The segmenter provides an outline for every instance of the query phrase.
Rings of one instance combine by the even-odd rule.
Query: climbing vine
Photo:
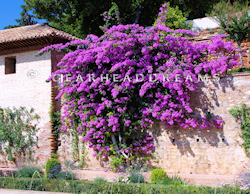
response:
[[[242,146],[247,154],[249,152],[250,144],[250,107],[247,107],[246,104],[242,104],[239,108],[239,106],[234,107],[234,108],[229,110],[230,114],[234,117],[236,118],[236,120],[240,122],[242,131],[240,134],[244,141],[242,145]]]
[[[59,69],[50,76],[49,81],[57,74],[62,74],[65,81],[61,83],[60,92],[57,97],[58,98],[65,94],[68,98],[64,105],[61,119],[63,120],[61,130],[66,130],[75,126],[77,131],[83,136],[82,141],[90,143],[89,147],[95,150],[94,156],[110,156],[120,165],[128,164],[135,158],[142,160],[151,156],[154,149],[153,139],[147,132],[147,128],[152,125],[158,120],[164,123],[166,127],[172,127],[178,125],[183,128],[195,128],[199,127],[203,129],[214,127],[221,128],[224,120],[209,119],[203,118],[199,120],[191,116],[192,110],[189,101],[189,91],[196,91],[199,80],[197,77],[199,73],[214,75],[218,73],[225,73],[227,69],[239,64],[237,61],[238,57],[234,53],[234,48],[232,43],[225,42],[221,39],[221,35],[211,39],[211,43],[193,43],[185,36],[194,36],[194,33],[184,29],[172,30],[161,23],[149,29],[134,24],[128,25],[115,25],[108,29],[104,29],[104,35],[100,37],[93,35],[88,35],[84,41],[73,41],[69,43],[49,46],[41,50],[38,54],[42,54],[47,51],[53,50],[62,51],[69,48],[75,48],[73,52],[68,52],[59,64]],[[225,55],[212,60],[208,58],[223,48]],[[160,15],[167,15],[166,4],[162,10]]]
[[[72,148],[72,156],[74,161],[76,161],[80,162],[80,166],[83,166],[85,163],[85,157],[84,150],[84,146],[81,147],[80,143],[79,142],[79,137],[78,132],[76,129],[76,128],[79,124],[79,118],[75,116],[73,116],[74,118],[74,123],[71,130],[70,131],[71,142]],[[51,155],[52,158],[58,158],[59,156],[57,152],[60,145],[59,139],[60,135],[60,127],[62,126],[61,115],[60,111],[54,111],[54,107],[52,106],[51,106],[49,111],[51,123],[52,123],[52,127],[53,141],[54,139],[53,145],[53,149]]]
[[[57,150],[58,150],[59,142],[60,131],[59,128],[61,127],[62,123],[60,117],[61,119],[61,115],[60,111],[54,111],[54,107],[51,105],[49,113],[50,115],[50,120],[52,124],[52,134],[53,138],[52,147],[52,151],[51,156],[55,158],[58,157]]]
[[[79,167],[83,167],[86,163],[85,151],[85,147],[84,142],[80,141],[79,133],[77,129],[77,128],[80,124],[81,120],[80,120],[79,116],[75,115],[72,115],[72,118],[73,122],[72,126],[69,130],[68,132],[69,132],[71,139],[72,150],[71,154],[74,161],[79,163]],[[65,100],[68,101],[72,98],[72,96],[64,95]],[[85,135],[85,132],[84,132],[80,135]]]

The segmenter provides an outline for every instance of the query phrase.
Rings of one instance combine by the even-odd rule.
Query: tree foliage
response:
[[[46,19],[52,26],[82,38],[89,34],[94,34],[99,36],[103,34],[103,31],[98,27],[103,25],[103,19],[101,15],[104,11],[108,10],[111,6],[111,0],[96,0],[90,1],[84,0],[80,1],[68,0],[25,0],[25,5],[28,10],[32,10],[35,15],[40,19]],[[143,1],[139,0],[131,0],[129,1],[114,1],[118,6],[120,10],[122,17],[122,23],[133,23],[135,18],[135,10],[139,4]],[[153,22],[154,15],[148,14],[145,19]]]
[[[184,16],[181,10],[180,11],[178,6],[174,7],[170,7],[170,3],[166,3],[167,11],[163,12],[165,11],[160,12],[158,16],[156,21],[155,21],[154,25],[157,25],[158,22],[162,23],[171,29],[191,29],[192,27],[192,23],[188,24],[187,23],[187,18],[185,17]]]
[[[11,109],[7,108],[5,109],[0,108],[0,153],[7,156],[7,159],[14,162],[18,165],[17,159],[27,159],[32,160],[33,146],[37,145],[37,141],[36,132],[38,131],[37,124],[33,123],[39,119],[38,115],[34,114],[34,109],[28,110],[24,107],[20,107],[19,109],[15,108]]]
[[[89,34],[94,34],[98,36],[102,35],[103,31],[98,27],[103,25],[103,20],[100,14],[107,10],[112,6],[111,3],[113,2],[117,4],[119,8],[122,24],[126,24],[137,23],[141,26],[151,26],[157,17],[158,10],[165,0],[130,0],[126,1],[110,0],[94,0],[90,1],[84,0],[79,1],[71,0],[24,0],[23,10],[31,10],[37,19],[46,19],[50,25],[54,27],[79,37],[85,38]],[[170,6],[175,7],[177,5],[185,17],[192,19],[204,17],[206,13],[210,13],[214,4],[219,2],[220,0],[203,1],[197,0],[170,0]]]
[[[21,18],[19,19],[15,19],[15,21],[19,24],[17,25],[9,25],[3,28],[6,29],[13,28],[22,26],[35,24],[38,22],[34,19],[34,15],[32,15],[28,14],[27,9],[24,5],[21,5],[22,10],[21,14],[20,12]]]

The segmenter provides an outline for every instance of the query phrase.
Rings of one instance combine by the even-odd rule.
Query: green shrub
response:
[[[235,73],[240,72],[245,72],[250,71],[250,68],[246,68],[244,69],[238,69],[227,71],[227,74]]]
[[[124,161],[123,162],[123,157],[122,155],[120,156],[110,156],[110,157],[112,161],[113,162],[109,162],[109,163],[107,167],[109,168],[107,169],[111,169],[115,172],[116,172],[120,170],[120,166],[122,165]]]
[[[122,183],[111,183],[107,182],[105,183],[101,183],[82,181],[74,180],[76,181],[68,180],[46,179],[42,178],[42,184],[40,179],[34,179],[32,182],[31,190],[36,190],[40,191],[44,190],[54,192],[77,193],[95,194],[99,193],[106,194],[114,193],[131,194],[135,193],[146,194],[182,194],[190,194],[194,193],[201,194],[215,194],[215,188],[203,186],[197,187],[193,186],[189,186],[177,185],[178,186],[170,185],[159,185],[149,184],[143,183],[138,185],[133,183],[128,184]],[[16,189],[29,190],[31,183],[31,178],[18,178],[4,177],[0,177],[0,182],[1,188],[10,189]],[[236,187],[225,187],[216,187],[216,194],[228,194],[235,193],[239,194],[248,193],[248,191],[241,190]]]
[[[18,170],[16,175],[17,177],[32,178],[33,174],[37,171],[39,173],[40,177],[43,177],[43,174],[41,168],[33,166],[26,166],[28,167],[24,167]],[[34,176],[34,178],[38,178],[39,177],[37,173]]]
[[[56,175],[56,179],[63,180],[75,180],[76,178],[75,174],[71,172],[67,171],[62,171],[64,172],[60,172]]]
[[[154,170],[153,170],[150,176],[151,183],[155,184],[162,180],[167,179],[168,179],[168,177],[166,173],[163,169],[156,169]]]
[[[169,1],[167,4],[168,10],[167,17],[163,19],[166,21],[162,23],[166,25],[166,26],[172,29],[191,29],[193,27],[192,23],[187,24],[187,18],[184,16],[188,14],[186,14],[181,11],[178,6],[172,7],[171,8]],[[156,20],[154,24],[155,26],[158,23],[156,18]],[[157,17],[159,18],[163,15],[159,16]]]
[[[108,181],[103,178],[97,177],[99,178],[95,178],[94,181],[94,183],[101,183],[99,184],[103,183],[106,183]]]
[[[133,171],[129,177],[130,182],[135,183],[144,183],[144,176],[138,173],[133,173]]]
[[[60,164],[59,160],[52,158],[50,159],[48,159],[46,165],[45,170],[47,179],[48,178],[56,178],[56,177],[61,170],[61,162]]]
[[[174,176],[173,176],[170,178],[166,178],[157,182],[158,184],[169,185],[186,185],[187,183],[186,179],[182,180],[181,178],[176,175]]]
[[[22,161],[28,160],[34,161],[37,159],[33,155],[34,151],[33,146],[37,145],[37,132],[39,128],[37,127],[39,116],[34,113],[34,109],[32,107],[29,111],[27,108],[23,107],[10,109],[9,107],[4,109],[0,107],[0,137],[1,145],[0,154],[6,156],[7,160],[15,162],[17,166],[17,160]]]
[[[236,118],[236,120],[240,122],[241,127],[242,131],[241,131],[240,135],[243,139],[244,141],[241,146],[244,148],[246,154],[247,152],[248,154],[250,147],[250,107],[246,107],[248,106],[244,103],[241,103],[241,107],[237,106],[229,110],[230,114],[234,117]]]
[[[158,180],[156,182],[157,184],[168,185],[177,185],[174,183],[173,182],[171,179],[167,178],[164,178],[166,179]]]

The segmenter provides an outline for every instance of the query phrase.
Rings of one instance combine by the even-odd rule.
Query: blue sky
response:
[[[23,3],[23,0],[0,0],[0,30],[2,30],[5,26],[12,25],[17,25],[17,21],[16,23],[15,19],[20,19],[21,15],[20,17],[21,10],[20,6],[25,3]],[[46,22],[45,20],[39,20],[38,23],[41,23]]]

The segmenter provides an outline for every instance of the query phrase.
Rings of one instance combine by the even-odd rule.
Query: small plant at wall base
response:
[[[59,162],[60,161],[54,158],[50,158],[52,159],[48,159],[46,165],[45,169],[46,177],[49,178],[56,178],[57,176],[61,171],[61,163]]]
[[[155,184],[163,180],[168,179],[169,179],[166,173],[163,169],[154,169],[151,174],[150,177],[151,183]]]
[[[132,172],[129,177],[130,182],[133,183],[144,183],[144,176],[138,173],[134,172]]]
[[[0,153],[6,156],[8,160],[14,162],[17,166],[19,160],[34,160],[32,154],[34,151],[33,147],[37,145],[37,138],[36,134],[38,130],[37,123],[40,117],[34,113],[34,109],[27,110],[24,106],[19,108],[12,108],[14,109],[6,108],[7,109],[0,108]]]
[[[236,120],[240,122],[242,131],[240,134],[244,141],[242,145],[242,146],[247,154],[249,152],[250,144],[250,107],[247,107],[246,104],[243,104],[239,107],[237,106],[232,109],[229,110],[230,114],[234,117],[236,118]]]
[[[175,186],[180,185],[187,185],[187,181],[186,179],[182,179],[176,175],[172,175],[172,176],[162,180],[158,181],[157,180],[157,184],[170,185],[177,185]]]
[[[43,177],[42,169],[40,167],[30,166],[27,166],[20,168],[17,172],[16,176],[19,178],[19,177],[28,178],[32,178],[34,175],[34,178]],[[38,172],[35,174],[33,173]]]

